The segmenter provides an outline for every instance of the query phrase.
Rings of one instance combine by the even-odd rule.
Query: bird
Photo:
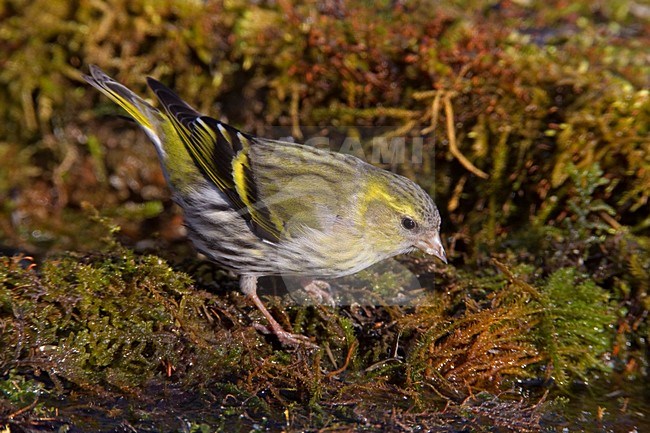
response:
[[[257,137],[197,111],[170,89],[154,78],[147,77],[147,83],[162,108],[158,109],[92,64],[84,79],[127,112],[141,127],[154,145],[174,201],[181,207],[188,236],[197,250],[210,260],[238,275],[240,289],[265,317],[272,332],[283,346],[294,347],[302,345],[317,347],[305,336],[288,332],[276,321],[257,294],[258,278],[264,276],[299,276],[333,278],[354,274],[382,260],[419,249],[447,263],[440,235],[441,216],[433,200],[423,189],[410,179],[372,165],[354,156],[296,143]]]

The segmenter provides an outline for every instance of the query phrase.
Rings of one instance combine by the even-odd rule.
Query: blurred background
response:
[[[0,250],[4,255],[27,254],[41,260],[70,250],[84,255],[105,247],[106,228],[91,208],[121,228],[116,239],[139,252],[153,252],[191,274],[181,263],[193,253],[184,236],[181,212],[172,202],[153,148],[143,133],[114,105],[81,79],[93,63],[138,93],[151,98],[144,79],[149,75],[165,83],[200,111],[254,134],[275,139],[291,137],[299,143],[323,136],[336,151],[351,137],[359,141],[365,155],[372,155],[372,138],[405,137],[406,161],[375,161],[381,166],[414,179],[433,196],[443,215],[443,238],[451,264],[443,273],[447,287],[488,287],[482,277],[499,272],[512,282],[519,278],[539,288],[554,281],[567,293],[584,283],[598,288],[612,314],[602,322],[610,331],[605,342],[593,345],[625,376],[647,380],[650,297],[650,4],[642,0],[591,1],[539,0],[378,1],[328,0],[321,1],[43,0],[0,0]],[[420,257],[409,269],[432,276],[441,270]],[[409,156],[421,151],[422,156],[414,163]]]

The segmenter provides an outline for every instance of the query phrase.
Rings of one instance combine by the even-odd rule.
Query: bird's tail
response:
[[[90,65],[90,76],[83,76],[86,81],[123,108],[142,128],[155,145],[163,170],[164,175],[172,190],[180,194],[194,190],[197,184],[206,182],[200,171],[196,166],[186,148],[183,141],[168,114],[154,107],[120,83],[111,78],[96,66]],[[165,101],[174,93],[166,89],[161,98],[160,93],[167,88],[149,78],[149,82],[154,84],[152,87],[160,99]],[[183,114],[190,111],[199,117],[186,103],[174,101],[174,107],[184,109]]]
[[[91,75],[84,75],[83,77],[87,82],[100,91],[124,109],[145,131],[150,138],[154,143],[159,153],[164,154],[161,137],[161,125],[165,123],[166,119],[163,113],[148,103],[125,86],[116,81],[106,74],[97,66],[91,65],[89,68]]]

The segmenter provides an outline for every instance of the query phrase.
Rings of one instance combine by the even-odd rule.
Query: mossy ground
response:
[[[650,187],[649,11],[644,3],[626,0],[597,3],[480,1],[395,3],[331,2],[250,4],[246,2],[124,1],[89,2],[9,0],[0,3],[0,315],[0,431],[78,430],[95,431],[333,430],[338,431],[541,431],[564,427],[611,431],[647,427],[648,394],[636,385],[647,381],[649,355],[650,217],[647,210]],[[143,95],[145,75],[158,77],[201,110],[261,136],[307,140],[315,130],[332,145],[372,156],[371,137],[406,137],[406,161],[382,165],[416,179],[440,204],[449,267],[420,255],[399,258],[399,266],[369,269],[354,279],[332,281],[335,291],[369,299],[405,299],[403,272],[420,276],[416,304],[394,302],[340,307],[285,305],[286,292],[267,290],[265,301],[284,325],[314,338],[322,349],[288,351],[250,326],[263,318],[239,293],[234,276],[198,259],[184,236],[180,211],[172,203],[151,144],[119,111],[80,80],[89,63],[97,64]],[[409,159],[420,139],[423,159]],[[263,283],[268,290],[284,284],[270,279]],[[359,148],[342,140],[358,136]]]

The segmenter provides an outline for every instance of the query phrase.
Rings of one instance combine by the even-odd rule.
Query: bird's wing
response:
[[[253,232],[262,239],[275,243],[282,237],[283,223],[260,198],[257,181],[253,175],[249,158],[250,151],[255,138],[217,120],[201,114],[192,108],[171,90],[156,80],[148,77],[148,83],[163,106],[175,130],[197,166],[206,178],[215,184],[227,197],[235,210],[239,211],[248,222]]]
[[[283,223],[283,236],[288,238],[309,233],[314,231],[335,234],[343,226],[353,224],[355,192],[361,185],[365,171],[362,162],[350,156],[330,152],[307,146],[261,139],[256,139],[248,154],[251,171],[257,186],[258,198],[263,201],[273,216]]]
[[[154,79],[149,78],[148,83],[163,106],[181,140],[203,175],[218,187],[247,221],[253,232],[262,239],[273,242],[305,234],[323,233],[334,237],[338,231],[349,229],[355,222],[353,201],[366,169],[364,163],[350,156],[322,150],[313,147],[258,138],[242,132],[231,126],[199,113],[182,100],[172,91]]]

